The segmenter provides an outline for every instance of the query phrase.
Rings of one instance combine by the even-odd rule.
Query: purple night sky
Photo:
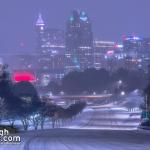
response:
[[[134,33],[143,37],[150,37],[150,0],[1,0],[0,5],[0,52],[13,52],[34,51],[35,40],[35,36],[34,25],[39,12],[41,12],[45,21],[50,28],[56,28],[65,29],[65,24],[68,17],[72,9],[80,9],[86,11],[90,17],[93,23],[93,29],[94,37],[104,40],[121,41],[121,36],[126,34],[129,35]],[[23,46],[23,41],[25,45],[24,44],[24,48],[19,48],[21,43]]]

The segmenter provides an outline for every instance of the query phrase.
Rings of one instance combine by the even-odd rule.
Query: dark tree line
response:
[[[20,120],[22,123],[24,130],[28,130],[30,124],[33,124],[36,131],[40,125],[43,130],[46,117],[50,118],[52,120],[53,128],[55,127],[55,123],[59,121],[63,122],[67,119],[70,119],[74,117],[84,109],[86,103],[80,102],[73,104],[66,109],[63,108],[54,104],[44,102],[42,98],[39,98],[38,94],[34,86],[29,82],[19,82],[14,84],[9,77],[9,75],[5,67],[0,71],[0,120],[5,119],[9,121],[11,127],[14,127],[14,124],[16,120]]]
[[[64,108],[59,106],[53,105],[53,108],[52,106],[50,110],[49,107],[46,109],[44,109],[44,113],[43,111],[44,116],[50,117],[52,121],[52,126],[53,128],[58,127],[62,126],[60,125],[65,125],[69,119],[71,122],[77,115],[81,113],[84,108],[86,107],[86,103],[84,102],[79,102],[81,101],[74,103],[76,104],[71,104],[68,108]]]
[[[123,90],[127,92],[130,92],[135,90],[136,89],[143,90],[146,84],[146,78],[147,74],[144,71],[140,70],[133,70],[131,71],[121,68],[114,72],[110,72],[104,69],[97,70],[92,68],[90,69],[88,69],[82,72],[77,71],[71,72],[65,76],[62,80],[62,84],[60,85],[53,81],[49,84],[47,88],[53,92],[51,93],[58,94],[59,94],[60,91],[64,91],[67,94],[81,94],[85,93],[92,94],[93,92],[100,93],[104,92],[106,90],[110,92],[115,93],[120,91]],[[118,81],[121,80],[122,82],[122,84],[118,86]]]

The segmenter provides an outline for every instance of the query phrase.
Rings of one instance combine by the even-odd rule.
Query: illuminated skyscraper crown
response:
[[[37,26],[44,26],[45,25],[44,21],[42,17],[42,14],[40,12],[37,20],[36,25]]]
[[[87,14],[83,11],[81,11],[80,14],[80,20],[85,21],[89,20],[88,19],[88,18]]]
[[[84,21],[85,22],[89,20],[89,19],[86,13],[84,12],[86,11],[80,11],[74,10],[73,12],[72,10],[72,15],[70,16],[70,20],[71,22],[76,21]]]

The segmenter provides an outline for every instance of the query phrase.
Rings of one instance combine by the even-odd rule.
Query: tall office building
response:
[[[42,14],[39,14],[38,18],[36,22],[36,27],[35,25],[36,29],[37,37],[36,36],[37,43],[36,44],[36,48],[38,51],[38,53],[41,53],[42,49],[42,45],[44,44],[46,39],[45,40],[46,36],[46,31],[45,33],[46,28],[45,23],[42,17]]]
[[[134,58],[137,58],[138,57],[138,53],[140,52],[142,44],[142,39],[136,36],[131,36],[127,37],[123,37],[123,43],[124,51],[126,52],[127,56]]]
[[[105,57],[108,51],[109,53],[113,51],[115,46],[115,42],[107,41],[101,41],[96,39],[95,41],[94,39],[94,68],[99,69],[103,67],[104,67],[104,65],[106,61]]]
[[[145,71],[149,71],[147,66],[149,66],[150,64],[150,38],[143,38],[142,43],[142,47],[140,53],[139,52],[141,62],[141,66]]]
[[[142,51],[141,49],[142,53],[146,54],[150,54],[150,38],[143,38],[142,43]]]
[[[130,70],[142,69],[141,68],[142,60],[141,60],[142,44],[143,39],[139,37],[135,36],[127,36],[129,37],[124,36],[123,39],[123,44],[124,48],[123,46],[124,51],[126,54],[125,67]]]
[[[102,41],[97,39],[95,40],[94,41],[94,68],[98,69],[103,68],[105,68],[109,70],[114,70],[118,68],[123,66],[123,60],[126,56],[126,55],[123,50],[123,45],[112,41]]]
[[[63,30],[57,29],[53,29],[46,27],[46,26],[42,18],[42,16],[43,15],[39,14],[36,24],[37,42],[37,47],[38,61],[37,65],[38,63],[37,69],[39,74],[42,74],[42,76],[46,76],[47,77],[51,75],[54,78],[62,78],[64,73],[64,69],[65,53],[65,33]]]
[[[87,68],[93,67],[94,62],[94,58],[93,53],[94,55],[93,46],[93,36],[91,22],[87,14],[83,11],[79,12],[77,11],[73,11],[68,21],[67,20],[66,38],[66,71],[68,72],[74,70],[83,70]]]

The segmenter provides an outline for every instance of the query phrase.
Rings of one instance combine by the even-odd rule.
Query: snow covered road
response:
[[[21,133],[21,144],[15,145],[0,145],[0,150],[150,150],[150,143],[149,141],[150,137],[150,133],[136,130],[140,120],[140,112],[128,112],[122,108],[112,107],[110,108],[87,109],[72,122],[71,122],[66,126],[62,126],[61,128],[51,129],[40,131],[30,131],[25,133]],[[104,130],[98,130],[102,128]]]
[[[150,150],[150,145],[149,138],[150,140],[150,135],[149,133],[145,133],[141,131],[123,131],[103,130],[105,131],[99,130],[82,130],[62,129],[53,129],[51,130],[47,130],[43,131],[33,132],[26,133],[21,136],[23,136],[22,143],[19,145],[0,145],[0,150]]]

